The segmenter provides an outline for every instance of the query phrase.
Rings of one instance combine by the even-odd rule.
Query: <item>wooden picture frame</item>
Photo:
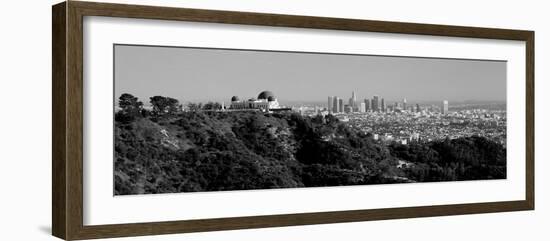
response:
[[[52,71],[53,134],[52,161],[52,232],[54,236],[68,240],[166,234],[224,230],[334,223],[469,214],[529,210],[533,210],[535,205],[534,170],[534,31],[529,31],[393,22],[299,16],[161,7],[87,2],[67,1],[53,6],[52,24],[53,28],[52,55],[53,62]],[[525,41],[526,113],[526,157],[525,200],[467,204],[445,205],[324,212],[193,220],[87,226],[83,224],[83,54],[83,16],[96,16],[218,23],[305,28],[441,36],[486,39]]]

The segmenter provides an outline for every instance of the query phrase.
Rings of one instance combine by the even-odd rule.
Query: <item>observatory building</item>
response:
[[[231,103],[229,109],[234,110],[254,110],[269,111],[282,110],[286,110],[289,108],[282,108],[280,107],[276,97],[271,91],[265,91],[260,92],[257,98],[252,98],[244,100],[240,100],[238,96],[233,96],[231,99]]]

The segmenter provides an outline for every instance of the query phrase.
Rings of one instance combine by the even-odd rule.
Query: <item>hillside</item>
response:
[[[433,181],[489,179],[506,177],[506,153],[504,148],[481,137],[473,137],[404,146],[396,144],[387,146],[377,142],[369,135],[354,130],[330,115],[326,117],[303,117],[295,113],[272,114],[257,112],[224,112],[190,111],[176,114],[153,117],[147,115],[129,119],[118,117],[115,122],[115,191],[117,195],[151,193],[189,192],[327,186]]]

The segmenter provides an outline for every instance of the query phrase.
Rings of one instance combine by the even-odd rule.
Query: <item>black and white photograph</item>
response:
[[[323,187],[362,185],[403,184],[412,185],[425,182],[487,181],[507,178],[506,61],[483,59],[455,59],[406,56],[385,56],[354,54],[208,48],[114,44],[114,125],[114,195],[123,195]]]
[[[2,15],[2,48],[0,141],[2,197],[0,208],[0,241],[19,241],[95,240],[100,241],[274,241],[303,239],[318,241],[394,241],[484,241],[549,240],[550,206],[550,150],[550,107],[550,15],[547,1],[435,1],[288,0],[278,1],[243,0],[225,1],[121,0],[31,0],[5,1]]]

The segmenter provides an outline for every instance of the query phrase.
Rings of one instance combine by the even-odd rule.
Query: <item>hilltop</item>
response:
[[[175,114],[157,115],[142,114],[130,119],[119,113],[115,121],[115,193],[119,195],[132,194],[259,189],[328,186],[415,182],[489,179],[506,178],[506,150],[500,145],[482,137],[472,137],[406,145],[395,144],[385,145],[374,140],[371,135],[353,129],[333,116],[304,117],[296,113],[233,112],[217,111],[187,111]]]

